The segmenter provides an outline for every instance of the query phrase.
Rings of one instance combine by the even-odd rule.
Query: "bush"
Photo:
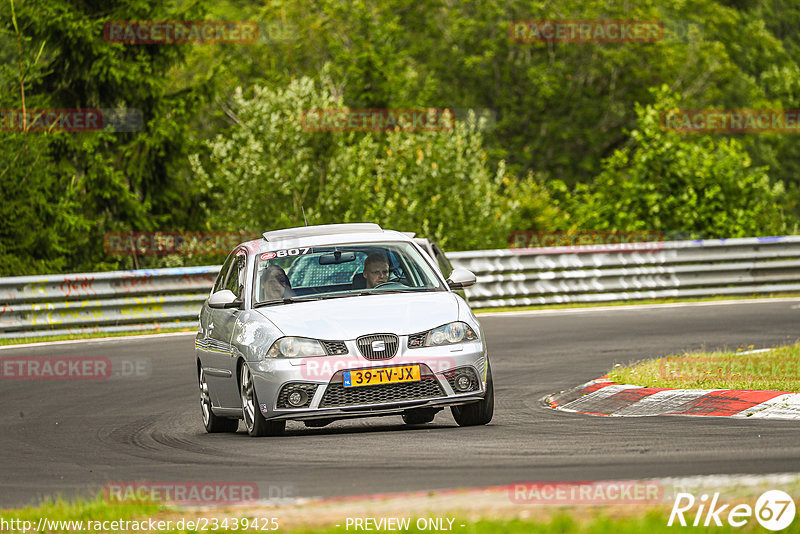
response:
[[[305,132],[300,117],[304,110],[342,108],[342,101],[317,85],[329,86],[324,76],[320,85],[309,78],[297,79],[281,90],[255,86],[249,96],[241,89],[235,90],[231,107],[236,120],[230,131],[207,142],[208,152],[190,157],[192,168],[212,199],[210,223],[214,228],[255,232],[303,224],[302,207],[310,224],[374,222],[388,228],[414,232],[433,239],[449,250],[503,247],[513,225],[520,223],[511,210],[522,202],[506,193],[521,195],[540,190],[529,179],[526,186],[516,185],[506,176],[504,163],[491,171],[482,144],[482,135],[477,121],[456,122],[452,130],[427,132]],[[527,201],[528,211],[537,204]]]
[[[750,158],[737,139],[714,135],[684,135],[663,131],[660,126],[660,112],[678,107],[679,98],[663,87],[657,93],[657,104],[644,107],[636,104],[637,129],[631,132],[629,144],[604,160],[602,172],[588,185],[579,185],[570,195],[561,184],[561,205],[569,215],[568,224],[573,229],[596,230],[608,229],[661,231],[666,234],[680,233],[685,236],[713,238],[778,235],[788,231],[781,204],[784,200],[782,183],[771,184],[766,167],[752,167]]]

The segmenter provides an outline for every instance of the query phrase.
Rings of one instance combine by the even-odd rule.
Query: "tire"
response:
[[[415,410],[410,410],[403,413],[402,416],[404,423],[408,425],[419,425],[429,423],[433,421],[438,410],[434,409],[417,409]]]
[[[247,431],[250,436],[277,436],[283,434],[286,423],[284,420],[278,421],[267,421],[261,413],[257,396],[250,371],[246,362],[242,362],[240,373],[240,390],[242,402],[243,418]]]
[[[484,425],[489,423],[493,416],[493,406],[494,402],[493,385],[491,370],[487,361],[486,395],[482,401],[464,405],[452,406],[451,411],[456,423],[460,426],[471,426]]]
[[[219,433],[228,432],[235,433],[238,429],[239,420],[221,417],[217,416],[213,413],[208,386],[202,366],[201,365],[198,374],[200,393],[201,412],[205,429],[209,433]]]

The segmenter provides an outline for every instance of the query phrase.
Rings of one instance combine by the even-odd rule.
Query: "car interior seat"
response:
[[[353,289],[366,289],[366,280],[362,272],[358,272],[353,275],[351,284]]]

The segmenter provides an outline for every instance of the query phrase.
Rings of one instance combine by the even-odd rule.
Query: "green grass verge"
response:
[[[42,342],[87,339],[131,336],[181,332],[187,332],[192,331],[185,328],[168,328],[164,329],[141,331],[103,332],[49,336],[44,336],[20,338],[8,339],[0,339],[0,346],[22,344]]]
[[[783,298],[800,297],[800,292],[789,292],[785,293],[724,296],[689,298],[677,298],[647,299],[623,301],[596,302],[588,303],[572,303],[507,307],[478,308],[473,310],[475,314],[486,314],[498,312],[561,309],[640,305],[679,303],[704,302],[739,300],[746,300],[776,298]]]
[[[771,351],[746,354],[747,350],[687,353],[682,355],[672,355],[657,359],[637,362],[625,367],[617,367],[609,372],[609,378],[617,383],[654,387],[697,389],[737,389],[800,392],[800,342],[796,344],[778,347]]]
[[[142,502],[112,503],[105,499],[102,493],[93,499],[77,499],[73,501],[64,500],[60,497],[53,499],[45,499],[40,505],[15,509],[6,509],[0,510],[0,517],[7,520],[11,518],[36,522],[42,517],[58,520],[113,520],[152,516],[168,509],[164,504],[141,501]]]

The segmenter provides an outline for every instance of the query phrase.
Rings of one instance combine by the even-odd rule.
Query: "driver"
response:
[[[365,259],[363,272],[366,282],[366,288],[371,289],[382,283],[388,282],[389,270],[388,261],[384,255],[380,253],[372,253]]]

